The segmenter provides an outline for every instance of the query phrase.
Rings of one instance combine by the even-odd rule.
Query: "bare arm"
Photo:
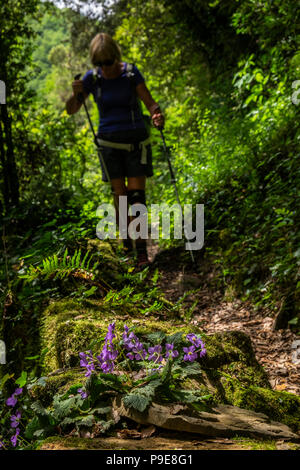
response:
[[[157,127],[163,127],[164,125],[164,117],[162,113],[161,112],[159,104],[155,102],[151,95],[150,91],[149,91],[144,82],[137,85],[136,90],[139,97],[142,100],[149,111],[151,115],[153,122],[153,124]]]
[[[78,100],[78,94],[82,94],[84,98],[84,100],[87,98],[88,94],[84,91],[83,86],[83,82],[80,80],[75,80],[72,84],[73,92],[72,96],[67,100],[66,105],[66,109],[68,114],[70,115],[75,113],[81,108],[82,104],[83,103]]]

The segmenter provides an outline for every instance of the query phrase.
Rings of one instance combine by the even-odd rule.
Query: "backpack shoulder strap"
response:
[[[94,68],[93,71],[93,83],[95,84],[96,88],[96,101],[100,100],[101,96],[101,74],[99,74],[99,70],[96,68]]]
[[[134,64],[132,63],[126,63],[126,77],[130,80],[131,86],[131,100],[130,104],[132,108],[134,107],[136,102],[137,102],[136,89],[135,75],[133,70],[134,66]]]
[[[132,81],[133,81],[135,76],[133,71],[134,65],[133,63],[126,63],[126,76]]]

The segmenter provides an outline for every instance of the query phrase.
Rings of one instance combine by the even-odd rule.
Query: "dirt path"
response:
[[[293,343],[300,338],[290,330],[273,331],[274,315],[271,311],[259,310],[255,311],[249,302],[243,302],[238,299],[228,301],[224,300],[224,293],[217,290],[213,283],[214,276],[213,267],[209,266],[202,261],[198,262],[200,268],[196,274],[193,269],[185,269],[180,266],[175,252],[166,259],[165,253],[161,259],[157,246],[153,242],[148,245],[149,257],[156,260],[150,269],[158,267],[161,274],[159,285],[168,300],[175,302],[187,291],[195,290],[183,300],[186,308],[191,307],[194,301],[199,301],[190,318],[192,324],[200,326],[205,333],[210,334],[217,332],[229,330],[241,330],[250,336],[257,359],[263,366],[269,376],[269,380],[273,389],[286,391],[300,395],[300,363],[296,364],[293,360]]]
[[[127,439],[115,437],[108,437],[88,439],[74,438],[67,437],[63,438],[50,438],[45,441],[39,450],[78,450],[82,449],[87,450],[150,450],[227,450],[298,450],[299,446],[295,444],[288,443],[280,440],[274,441],[253,440],[240,438],[235,439],[223,438],[214,439],[202,438],[198,435],[183,433],[170,432],[161,430],[156,433],[155,437],[151,437],[143,439]]]

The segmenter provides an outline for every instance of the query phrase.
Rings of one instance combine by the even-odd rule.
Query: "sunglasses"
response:
[[[96,65],[100,67],[105,66],[112,66],[114,64],[115,60],[115,59],[111,60],[108,60],[100,62],[97,62]]]

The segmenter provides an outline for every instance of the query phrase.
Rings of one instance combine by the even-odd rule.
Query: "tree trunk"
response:
[[[2,167],[4,185],[3,188],[3,193],[6,210],[10,205],[19,205],[19,185],[18,176],[14,152],[11,129],[11,119],[7,111],[7,105],[1,105],[0,108],[1,134],[0,132],[1,141],[0,148]]]

